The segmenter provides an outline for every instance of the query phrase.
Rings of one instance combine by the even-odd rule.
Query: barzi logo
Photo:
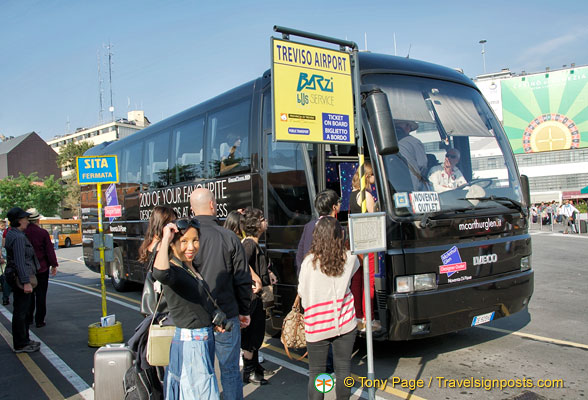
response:
[[[497,255],[495,254],[488,254],[490,255],[474,256],[473,259],[473,265],[480,265],[497,262]]]
[[[333,92],[333,79],[328,79],[320,75],[314,74],[309,78],[307,73],[301,72],[299,76],[297,91],[300,91],[304,89],[313,90],[317,90],[317,86],[320,91],[327,92]]]

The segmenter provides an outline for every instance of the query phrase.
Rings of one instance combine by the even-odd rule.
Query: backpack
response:
[[[136,362],[126,371],[123,382],[125,391],[124,400],[156,400],[163,399],[163,395],[161,385],[157,376],[157,371],[151,371],[156,369],[152,368],[145,370],[140,370]],[[155,372],[155,376],[153,376],[153,372]]]

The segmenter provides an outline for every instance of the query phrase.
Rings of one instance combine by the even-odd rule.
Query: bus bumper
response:
[[[441,287],[436,290],[416,293],[389,295],[388,300],[389,319],[388,340],[408,340],[440,335],[465,329],[472,326],[474,318],[494,312],[493,320],[511,315],[525,308],[528,304],[533,293],[534,283],[534,274],[533,270],[511,274],[500,277],[493,277],[489,280],[473,282],[465,285]]]

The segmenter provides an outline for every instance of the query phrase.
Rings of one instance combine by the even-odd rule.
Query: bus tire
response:
[[[71,246],[71,241],[69,237],[65,239],[64,247],[68,248],[69,247]]]
[[[122,260],[122,254],[120,248],[114,248],[113,261],[111,264],[111,282],[115,290],[121,292],[128,290],[130,282],[123,278],[124,274],[124,265]]]

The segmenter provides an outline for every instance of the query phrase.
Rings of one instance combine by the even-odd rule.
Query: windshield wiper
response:
[[[517,201],[507,197],[497,196],[492,195],[487,197],[479,197],[461,198],[458,200],[465,200],[494,201],[502,204],[505,202],[509,203],[513,206],[524,215],[527,217],[528,213],[525,207],[521,203]]]

